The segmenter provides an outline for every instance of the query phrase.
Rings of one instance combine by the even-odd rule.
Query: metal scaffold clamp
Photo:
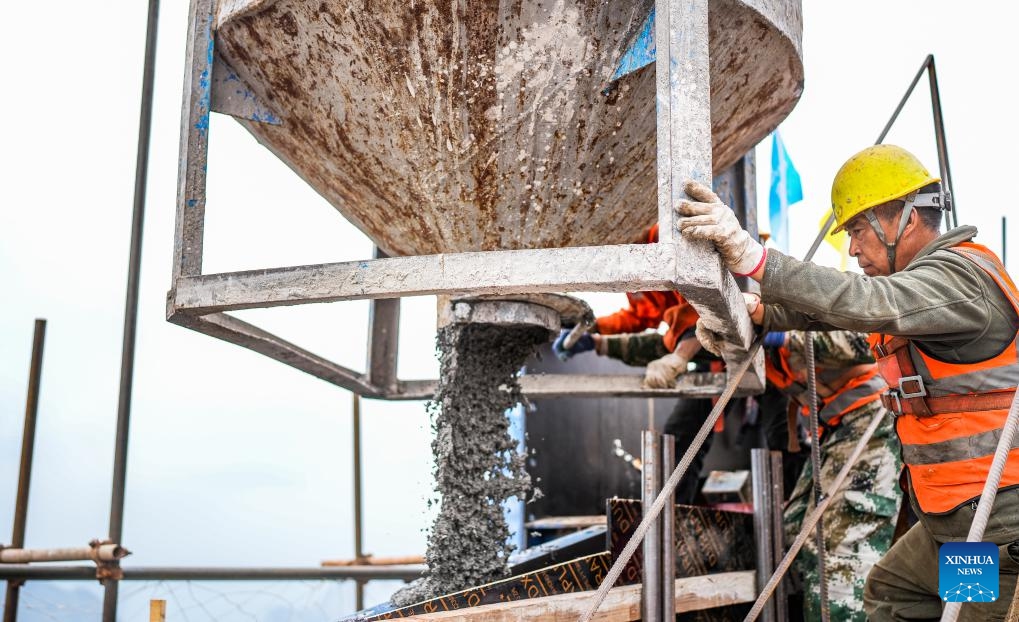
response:
[[[119,560],[131,554],[129,550],[109,540],[92,539],[89,543],[91,554],[90,559],[97,565],[96,577],[100,584],[105,586],[110,581],[118,581],[124,578],[123,570],[120,566]]]

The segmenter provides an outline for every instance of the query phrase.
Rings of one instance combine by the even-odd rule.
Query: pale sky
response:
[[[0,26],[5,82],[2,170],[4,208],[0,214],[0,273],[6,290],[0,320],[0,543],[9,537],[13,513],[33,318],[49,319],[27,540],[30,547],[79,546],[107,531],[145,20],[145,2],[89,2],[11,3]],[[170,277],[187,2],[162,3],[124,538],[132,565],[317,565],[322,559],[352,557],[350,393],[245,350],[165,322],[164,299]],[[807,0],[804,10],[805,94],[780,131],[804,184],[805,201],[793,209],[792,254],[803,255],[827,206],[831,177],[849,155],[873,142],[926,54],[936,54],[960,221],[981,227],[979,240],[1000,249],[1000,218],[1010,211],[1009,185],[1016,141],[1015,89],[1009,72],[1017,10],[1010,3],[884,2],[833,3]],[[372,252],[367,240],[229,117],[214,116],[211,132],[205,264],[207,272],[361,259]],[[423,552],[430,478],[429,433],[423,403],[364,402],[366,551],[382,556]],[[128,584],[121,614],[143,611],[149,598],[169,598],[171,620],[332,619],[351,611],[353,586]],[[364,367],[367,301],[244,312],[239,315],[345,365]],[[23,590],[21,620],[94,619],[102,591],[90,581],[71,584],[31,584]],[[403,377],[435,377],[433,298],[405,300],[402,319],[400,372]],[[887,141],[904,145],[937,169],[925,81]],[[770,141],[758,150],[759,206],[766,222]],[[612,311],[622,302],[622,295],[591,296],[597,312]],[[384,600],[393,584],[371,584],[367,602]]]

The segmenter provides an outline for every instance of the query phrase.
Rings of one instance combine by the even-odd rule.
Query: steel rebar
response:
[[[805,365],[807,374],[807,394],[811,443],[810,457],[811,463],[815,506],[821,503],[823,491],[821,481],[820,430],[816,382],[815,351],[812,331],[805,331],[804,336]],[[817,551],[819,594],[822,622],[828,622],[830,618],[830,609],[828,603],[826,549],[823,525],[823,516],[818,517],[815,534],[815,544]]]
[[[1001,260],[1003,265],[1007,266],[1007,217],[1002,215],[1001,220],[1001,229],[1002,249]]]
[[[746,354],[746,358],[736,366],[726,386],[677,466],[663,486],[661,491],[650,508],[642,508],[643,514],[642,520],[603,580],[594,596],[588,609],[580,619],[580,622],[589,622],[592,618],[619,577],[623,569],[630,560],[654,521],[662,510],[670,494],[672,494],[709,434],[718,418],[727,406],[744,375],[753,362],[764,338],[759,336],[751,345]]]
[[[743,622],[752,622],[757,619],[768,600],[777,589],[796,556],[828,506],[835,497],[835,493],[844,482],[883,418],[888,413],[882,409],[874,415],[868,427],[860,437],[851,454],[829,488],[829,494],[805,517],[800,532],[769,581],[762,589],[750,612],[745,617]]]
[[[939,170],[943,183],[946,213],[946,222],[949,227],[958,227],[958,221],[954,198],[954,191],[948,153],[947,144],[934,56],[930,53],[925,59],[874,144],[881,144],[884,140],[925,72],[928,74],[932,112],[939,163]]]

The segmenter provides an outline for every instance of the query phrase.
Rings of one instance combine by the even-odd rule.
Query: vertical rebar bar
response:
[[[675,577],[676,573],[675,546],[675,492],[671,490],[661,515],[662,531],[662,553],[661,557],[662,577],[662,612],[661,617],[664,622],[675,621]],[[675,436],[664,433],[661,437],[661,474],[671,474],[675,467]]]
[[[121,369],[109,527],[109,540],[119,544],[122,539],[131,399],[132,395],[138,300],[147,177],[152,118],[154,77],[159,5],[158,0],[149,0],[137,150],[134,195],[122,351]],[[104,622],[115,622],[118,596],[118,584],[116,580],[107,580],[102,614]]]
[[[662,622],[661,613],[661,517],[654,521],[643,542],[642,595],[642,622]],[[652,430],[645,430],[642,434],[642,511],[647,513],[658,495],[660,484],[660,452],[658,435]]]
[[[41,377],[43,352],[45,340],[46,319],[35,319],[33,341],[29,375],[19,475],[11,542],[11,548],[24,548],[27,520],[27,513],[33,457]],[[20,590],[20,581],[7,581],[3,622],[16,622]]]
[[[819,506],[822,500],[820,442],[818,405],[816,387],[816,374],[813,332],[808,330],[804,335],[804,342],[805,364],[807,372],[807,394],[809,414],[809,425],[811,437],[811,461],[813,480],[813,489],[815,506]],[[823,526],[824,522],[822,515],[817,522],[815,534],[815,545],[817,549],[819,592],[822,622],[826,622],[830,619],[827,594],[826,552]]]
[[[361,396],[356,393],[352,393],[352,402],[353,469],[354,523],[354,549],[356,562],[361,564],[364,556],[363,547],[362,502],[361,440]],[[355,586],[356,592],[356,609],[360,612],[364,607],[364,581],[358,579]]]
[[[724,389],[715,402],[708,416],[684,452],[676,467],[668,477],[664,477],[662,488],[673,492],[687,471],[718,419],[723,413],[743,377],[753,362],[755,357],[763,342],[763,336],[758,336],[750,346],[746,357],[731,370],[731,374]],[[660,494],[654,501],[651,507],[642,507],[642,518],[635,531],[615,560],[578,622],[590,622],[609,593],[619,579],[624,567],[630,562],[636,551],[653,526],[653,519],[659,516],[667,499],[665,494]]]
[[[882,412],[876,412],[865,431],[860,435],[854,448],[829,486],[829,492],[815,508],[809,512],[803,520],[801,530],[789,547],[771,578],[761,591],[751,610],[744,618],[743,622],[754,622],[760,614],[766,602],[775,592],[798,553],[809,536],[809,532],[815,529],[817,523],[830,504],[836,492],[844,483],[853,467],[881,422],[886,413]]]

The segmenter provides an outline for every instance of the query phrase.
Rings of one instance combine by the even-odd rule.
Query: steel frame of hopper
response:
[[[683,180],[712,181],[708,35],[708,0],[656,0],[657,144],[660,240],[658,244],[512,250],[399,257],[204,275],[202,265],[210,113],[214,110],[262,122],[279,122],[257,102],[243,110],[217,93],[213,66],[223,62],[214,54],[214,0],[191,0],[184,88],[172,284],[167,299],[167,317],[172,322],[245,347],[367,397],[387,399],[424,399],[430,396],[435,381],[401,381],[396,374],[399,297],[423,295],[491,294],[592,291],[678,290],[695,306],[708,326],[723,335],[739,352],[749,347],[753,331],[739,288],[710,245],[691,242],[676,233],[675,201],[683,197]],[[371,298],[369,360],[364,374],[334,363],[230,315],[228,311]],[[718,395],[724,386],[724,375],[684,375],[675,390],[651,391],[640,388],[640,376],[589,376],[567,375],[524,376],[522,390],[531,397],[590,396]],[[763,390],[763,363],[759,354],[753,372],[745,376],[743,390]],[[752,178],[739,181],[752,188]]]

